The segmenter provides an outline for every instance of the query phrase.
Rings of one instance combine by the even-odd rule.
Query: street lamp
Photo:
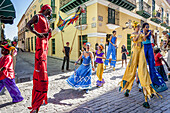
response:
[[[131,26],[131,20],[128,20],[130,21],[125,23],[126,27],[122,27],[122,30],[129,28],[129,29],[133,28]]]

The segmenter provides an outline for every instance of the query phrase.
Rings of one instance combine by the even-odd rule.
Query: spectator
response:
[[[122,67],[123,69],[123,64],[125,60],[125,66],[127,66],[127,55],[126,57],[127,50],[125,46],[126,45],[122,45],[121,49],[123,50],[121,50],[122,56]]]

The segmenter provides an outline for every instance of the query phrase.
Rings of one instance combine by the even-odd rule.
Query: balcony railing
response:
[[[135,8],[136,8],[136,0],[107,0],[110,1],[112,3],[113,3],[119,6],[131,11],[132,10]]]
[[[138,14],[144,17],[145,18],[149,18],[151,15],[151,6],[145,2],[138,2],[137,5],[137,14]]]
[[[60,10],[65,13],[66,12],[67,12],[77,7],[77,6],[81,6],[80,5],[85,3],[86,2],[90,0],[60,0]]]
[[[83,25],[87,24],[87,17],[81,17],[80,19],[76,21],[76,26]]]

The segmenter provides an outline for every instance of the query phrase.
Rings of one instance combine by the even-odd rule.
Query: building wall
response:
[[[150,21],[150,19],[145,19],[142,17],[139,18],[139,15],[135,14],[135,9],[133,14],[133,15],[131,15],[130,15],[126,12],[119,11],[119,27],[115,29],[110,29],[107,27],[108,21],[108,6],[101,3],[93,3],[95,4],[87,5],[87,28],[84,30],[82,30],[82,35],[86,35],[87,37],[88,42],[90,42],[92,46],[90,47],[95,48],[96,43],[100,44],[101,43],[105,44],[106,40],[106,35],[108,34],[112,34],[112,31],[115,30],[117,31],[117,43],[118,47],[117,52],[117,60],[121,60],[121,46],[124,45],[127,47],[127,35],[132,33],[134,29],[128,29],[122,30],[123,27],[126,27],[125,23],[129,21],[129,20],[134,21],[136,21],[140,23],[142,19],[143,20],[146,21],[150,23],[150,29],[155,30],[155,29],[159,30],[159,35],[161,39],[162,33],[162,32],[165,28],[157,24]],[[70,42],[70,47],[72,44],[73,40],[76,30],[77,30],[77,32],[71,55],[71,60],[72,60],[76,61],[79,56],[80,45],[79,42],[79,38],[81,35],[81,31],[76,29],[76,27],[75,29],[76,24],[73,24],[64,29],[64,32],[62,32],[64,41],[64,46],[66,42]],[[63,45],[62,41],[61,32],[59,32],[49,40],[49,46],[48,55],[60,58],[63,58],[64,54],[62,53]],[[35,0],[25,13],[25,19],[27,19],[27,21],[31,19],[31,15],[34,16],[34,12],[35,10],[37,14],[40,10],[40,6],[46,4],[52,5],[51,4],[51,0]],[[26,35],[27,51],[29,50],[28,47],[28,39],[30,43],[30,45],[29,43],[30,51],[31,52],[35,52],[35,35],[29,31],[25,33]],[[58,21],[59,16],[58,15],[60,0],[55,0],[56,10],[57,17],[54,23],[55,27]],[[60,14],[63,19],[74,14],[75,13],[67,14],[60,11]],[[52,53],[52,40],[54,40],[55,38],[55,54]],[[31,44],[31,37],[33,37],[33,49],[32,51]],[[156,5],[156,10],[160,8],[160,4]],[[99,16],[103,17],[102,21],[98,19]],[[95,23],[97,27],[92,27]],[[117,9],[118,12],[119,8],[114,7],[112,7]],[[149,3],[152,3],[151,0],[149,0]],[[104,2],[106,1],[101,1]],[[132,16],[135,15],[137,16]]]

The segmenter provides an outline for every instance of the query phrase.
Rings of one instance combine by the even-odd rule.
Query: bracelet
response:
[[[74,62],[77,64],[78,62],[79,61]]]

